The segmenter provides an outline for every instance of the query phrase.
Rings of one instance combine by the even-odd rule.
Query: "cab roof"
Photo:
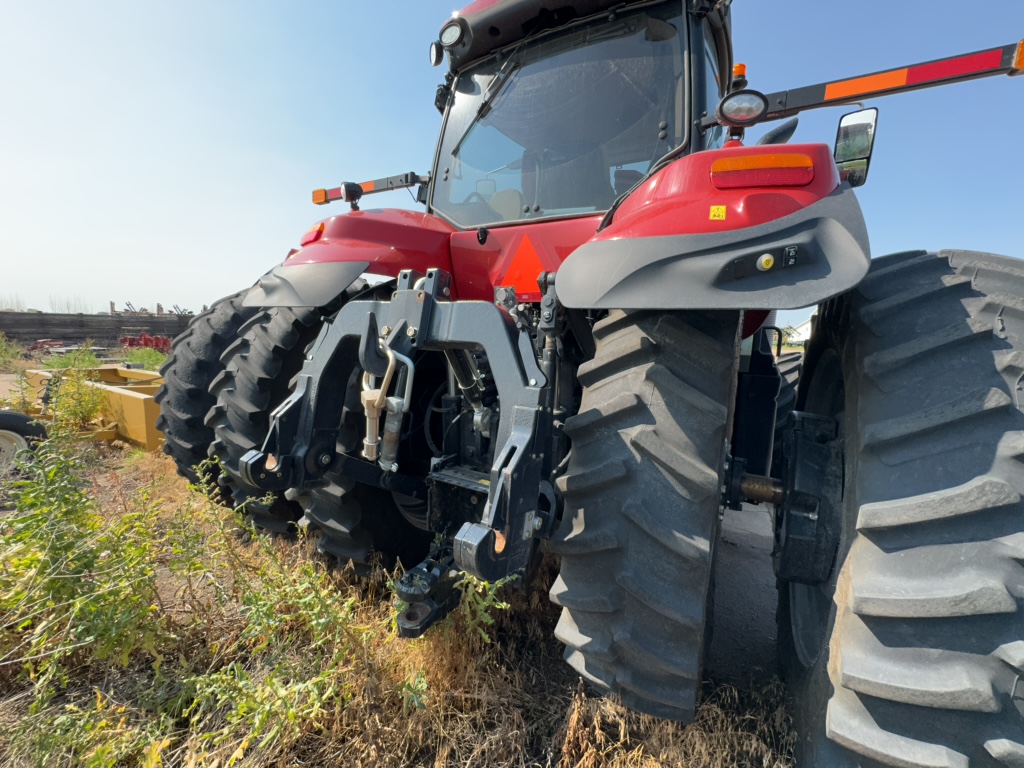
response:
[[[463,26],[463,40],[448,51],[451,71],[461,69],[464,65],[542,31],[563,26],[576,20],[586,18],[605,11],[625,9],[635,5],[651,4],[649,0],[635,0],[625,3],[620,0],[496,0],[476,0],[452,16]],[[690,12],[706,17],[717,40],[719,52],[726,57],[731,66],[731,43],[729,33],[729,7],[731,0],[680,0],[685,2]],[[448,18],[442,26],[448,25],[453,20]]]

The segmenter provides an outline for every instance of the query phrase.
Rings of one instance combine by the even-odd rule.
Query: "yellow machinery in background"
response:
[[[88,434],[94,439],[111,440],[119,439],[141,447],[148,451],[159,450],[163,441],[163,435],[155,426],[159,408],[152,397],[164,380],[159,374],[151,371],[128,368],[117,365],[104,365],[85,371],[89,380],[85,384],[103,391],[104,402],[100,410],[101,420],[96,429]],[[31,390],[41,404],[45,399],[45,395],[55,376],[59,376],[61,371],[41,370],[26,370],[25,374]],[[40,408],[40,417],[45,420],[45,408]]]

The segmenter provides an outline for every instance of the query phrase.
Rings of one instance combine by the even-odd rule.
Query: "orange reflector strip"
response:
[[[1019,71],[1024,71],[1024,40],[1022,40],[1018,47],[1013,66],[1014,70]]]
[[[375,187],[375,182],[371,181],[369,182],[365,182],[360,185],[364,193],[369,193],[374,191]]]
[[[325,204],[328,202],[326,189],[317,189],[312,192],[312,201],[314,204],[321,205]]]
[[[763,154],[739,156],[720,159],[714,162],[711,169],[712,174],[732,172],[743,170],[794,168],[813,168],[813,161],[809,156],[801,154]]]
[[[813,181],[814,177],[813,161],[809,156],[800,154],[765,154],[725,158],[715,161],[712,166],[711,179],[713,186],[719,189],[731,189],[749,187],[805,186]]]
[[[899,88],[907,84],[908,69],[903,69],[829,84],[826,86],[825,99],[827,101],[851,97],[863,94]]]

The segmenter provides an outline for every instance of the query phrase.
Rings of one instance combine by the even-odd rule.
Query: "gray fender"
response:
[[[557,297],[565,307],[584,309],[793,309],[809,306],[846,291],[858,284],[868,271],[870,259],[868,236],[861,209],[852,190],[846,183],[829,196],[793,214],[762,225],[721,233],[593,240],[574,251],[558,269],[556,284]],[[774,266],[765,272],[758,269],[759,260],[767,253],[774,258]]]
[[[340,296],[369,266],[369,262],[319,262],[293,265],[282,264],[275,267],[261,277],[249,291],[244,301],[244,306],[275,307],[325,307]]]

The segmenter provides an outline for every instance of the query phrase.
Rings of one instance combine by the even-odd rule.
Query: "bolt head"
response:
[[[389,334],[391,330],[389,326],[386,325],[381,328],[381,334],[385,336]]]
[[[544,522],[542,518],[538,516],[539,517],[534,517],[532,526],[535,531],[539,531],[543,528]]]
[[[536,386],[537,384],[537,380],[532,378],[529,381],[529,385],[532,386]]]
[[[332,456],[327,453],[322,453],[319,458],[319,462],[321,466],[328,466],[332,461]]]
[[[416,336],[417,332],[417,328],[411,326],[407,328],[407,330],[406,335],[411,338]]]

